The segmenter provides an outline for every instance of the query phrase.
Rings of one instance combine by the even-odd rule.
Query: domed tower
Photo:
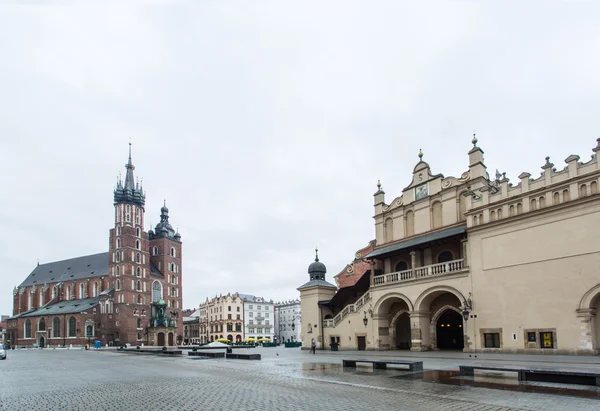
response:
[[[173,320],[179,337],[183,335],[182,298],[182,246],[181,235],[171,225],[169,221],[169,210],[165,201],[160,210],[160,221],[149,234],[151,256],[150,257],[151,264],[158,269],[158,272],[152,274],[152,302],[156,302],[161,298],[165,300],[166,304],[166,310]]]
[[[326,343],[323,337],[323,314],[318,302],[329,301],[335,295],[337,288],[325,280],[326,266],[319,260],[317,248],[314,262],[308,266],[309,281],[298,288],[300,292],[302,320],[302,349],[310,349],[312,340],[315,340],[318,348],[323,349]]]
[[[114,192],[114,228],[110,229],[109,242],[109,278],[101,279],[98,289],[90,283],[85,291],[88,297],[93,297],[96,292],[100,293],[108,288],[114,288],[114,304],[115,310],[114,339],[121,344],[127,343],[136,344],[141,343],[140,334],[136,328],[134,315],[149,309],[150,272],[149,265],[149,247],[148,236],[144,229],[145,195],[141,184],[134,179],[134,167],[132,160],[130,142],[128,162],[125,166],[126,172],[124,182],[119,176]]]

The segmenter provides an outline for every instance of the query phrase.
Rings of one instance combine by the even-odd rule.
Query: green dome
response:
[[[157,303],[157,305],[165,305],[166,307],[166,301],[165,303],[164,299],[161,298]]]

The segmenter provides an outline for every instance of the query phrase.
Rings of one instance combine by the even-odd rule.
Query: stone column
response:
[[[415,311],[408,313],[410,314],[411,332],[411,351],[425,351],[429,350],[431,346],[430,325],[430,312],[426,311]]]
[[[375,269],[375,265],[374,260],[370,260],[370,288],[373,288],[374,284]]]
[[[598,349],[599,341],[596,341],[596,332],[595,328],[596,316],[596,309],[578,309],[576,312],[580,322],[580,338],[577,350],[577,354],[598,354]]]
[[[469,266],[468,259],[468,240],[466,239],[462,239],[464,240],[461,240],[462,247],[463,263],[463,267],[465,267],[465,268]]]
[[[389,332],[389,323],[388,314],[376,314],[374,313],[372,317],[374,338],[373,345],[375,350],[389,350],[391,346],[391,342]]]
[[[416,251],[412,251],[410,252],[411,264],[411,269],[413,272],[413,279],[414,277],[414,271],[416,267]]]

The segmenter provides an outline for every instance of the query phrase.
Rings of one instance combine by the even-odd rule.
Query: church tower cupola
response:
[[[119,176],[114,193],[114,204],[122,203],[135,205],[144,208],[145,204],[145,195],[141,185],[135,182],[133,170],[136,169],[132,163],[131,152],[131,143],[129,143],[129,154],[128,163],[125,165],[126,171],[125,181],[123,182]]]
[[[181,238],[181,235],[175,231],[169,222],[169,210],[166,205],[166,199],[162,208],[161,206],[160,222],[155,226],[154,232],[151,232],[150,239],[162,238],[166,238],[180,242]]]

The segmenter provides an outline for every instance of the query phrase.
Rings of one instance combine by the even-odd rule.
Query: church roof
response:
[[[46,283],[51,283],[103,276],[108,275],[108,252],[89,255],[43,264],[39,264],[21,284],[20,287],[38,285],[42,285]]]
[[[38,265],[20,285],[20,287],[24,287],[36,285],[43,285],[46,283],[52,283],[104,276],[108,275],[109,252],[94,254]],[[157,267],[150,263],[150,275],[154,277],[164,278],[164,275],[159,271]]]
[[[32,310],[16,315],[11,319],[22,317],[51,316],[56,315],[78,313],[90,309],[98,305],[100,298],[95,296],[94,298],[82,299],[63,301],[37,309]]]

